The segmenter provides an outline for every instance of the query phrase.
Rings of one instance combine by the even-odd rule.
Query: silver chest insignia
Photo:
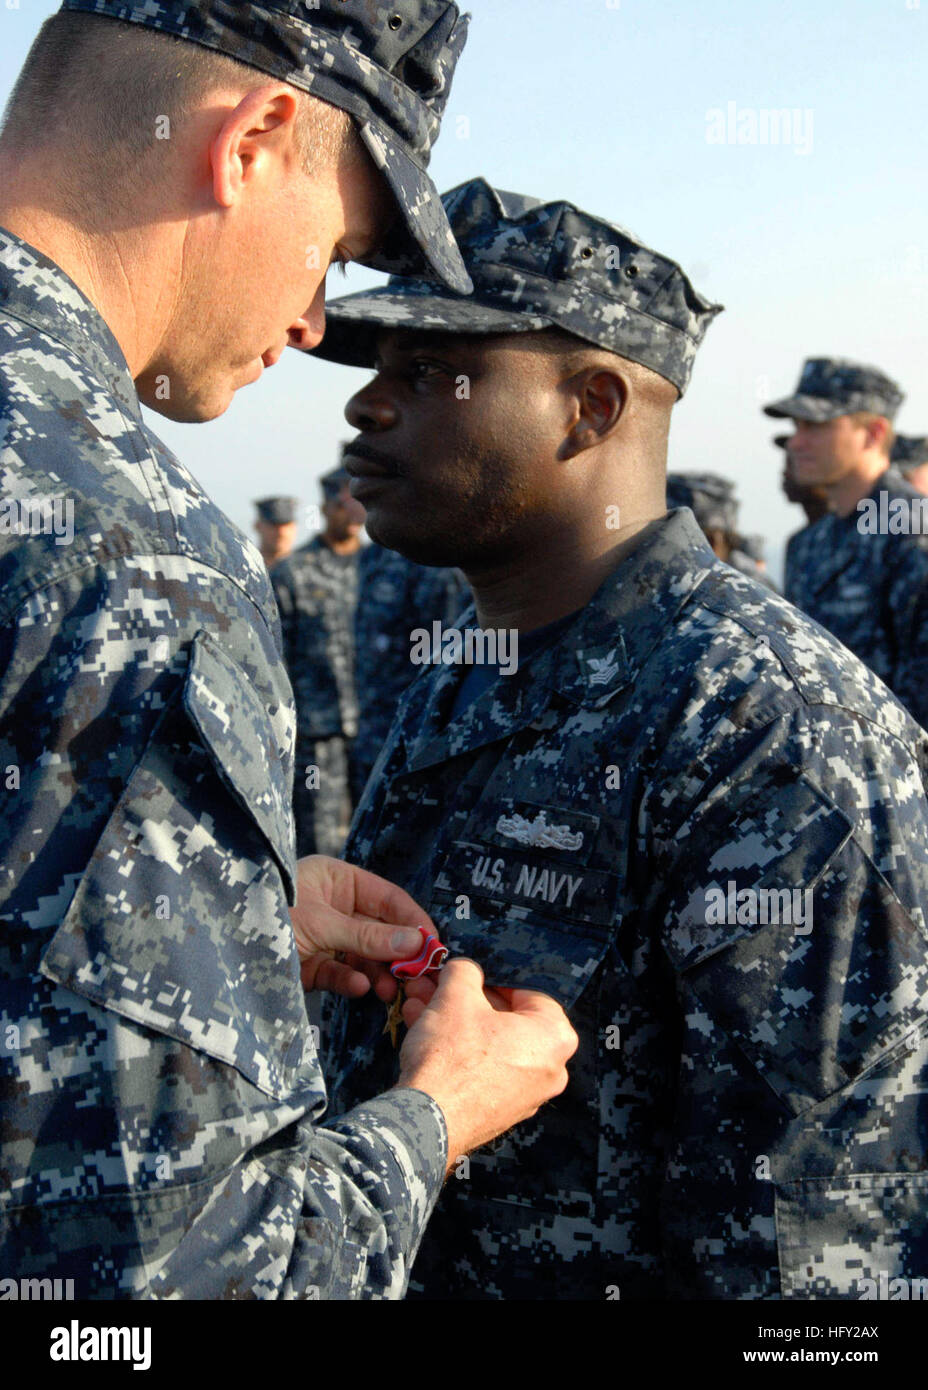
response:
[[[518,814],[514,814],[510,817],[502,816],[498,819],[496,828],[497,832],[526,846],[573,851],[580,850],[584,837],[583,832],[572,833],[567,825],[547,825],[546,814],[543,810],[531,821]]]

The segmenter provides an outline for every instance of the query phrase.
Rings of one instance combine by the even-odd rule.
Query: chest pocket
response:
[[[43,955],[41,970],[47,977],[102,1006],[233,1066],[249,1081],[276,1099],[288,1094],[312,1049],[287,903],[294,900],[295,864],[288,780],[266,708],[246,674],[206,632],[195,638],[183,690],[166,710],[106,824],[65,917]]]
[[[504,800],[481,805],[443,860],[432,888],[433,915],[442,922],[446,942],[454,953],[469,955],[483,967],[487,983],[536,989],[548,993],[569,1009],[592,979],[615,934],[619,875],[596,864],[596,842],[600,818],[583,812]]]

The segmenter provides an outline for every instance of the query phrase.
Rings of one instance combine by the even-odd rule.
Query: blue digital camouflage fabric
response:
[[[226,0],[66,0],[61,9],[88,13],[142,26],[205,47],[256,68],[349,112],[355,119],[363,143],[394,196],[402,218],[382,246],[363,264],[392,273],[434,275],[456,292],[468,293],[471,287],[435,186],[425,172],[441,125],[457,63],[466,41],[469,16],[461,16],[457,5],[446,0],[321,0],[265,0],[263,4],[230,3]]]
[[[294,714],[271,587],[260,556],[145,425],[123,354],[94,307],[54,263],[8,233],[0,232],[0,864],[0,1173],[0,1270],[23,1277],[74,1278],[76,1298],[336,1298],[401,1296],[422,1230],[442,1182],[447,1141],[442,1116],[429,1096],[404,1089],[321,1125],[327,1098],[305,1006],[289,912],[296,872],[290,804]]]
[[[410,663],[411,633],[419,627],[430,629],[434,620],[451,627],[470,599],[470,589],[459,570],[423,566],[374,543],[362,553],[360,568],[360,592],[355,622],[356,674],[358,701],[358,731],[353,748],[355,795],[358,800],[394,720],[401,695],[421,668]]]
[[[701,530],[712,541],[714,532],[721,532],[729,543],[730,549],[725,562],[775,591],[776,587],[759,562],[763,554],[763,541],[757,537],[743,537],[738,533],[739,505],[734,484],[728,479],[712,473],[684,473],[672,472],[667,474],[666,499],[668,508],[688,507],[694,515]]]
[[[846,414],[873,412],[893,420],[905,397],[898,385],[877,368],[863,365],[841,358],[806,359],[796,391],[793,395],[764,407],[764,413],[773,418],[788,418],[817,422],[824,422]]]
[[[921,724],[928,726],[928,502],[892,467],[878,477],[868,497],[846,518],[832,512],[801,532],[790,556],[787,597],[852,650],[887,684]]]
[[[753,539],[737,536],[736,541],[729,554],[726,562],[743,574],[747,575],[777,593],[777,587],[765,568],[751,551],[744,546],[746,541],[750,546]]]
[[[928,460],[928,436],[909,436],[896,434],[891,451],[891,463],[897,466],[900,472],[904,474],[910,469],[925,464]]]
[[[696,353],[713,318],[723,310],[698,294],[678,264],[638,243],[626,230],[593,216],[562,200],[551,203],[494,188],[478,177],[443,194],[443,203],[475,289],[472,297],[462,298],[427,280],[396,277],[382,287],[339,298],[327,305],[327,330],[323,342],[313,350],[316,356],[351,365],[372,366],[378,331],[403,328],[460,333],[511,333],[556,327],[653,370],[675,384],[682,397],[690,381]]]
[[[788,537],[785,549],[784,562],[784,596],[791,602],[800,607],[799,598],[804,585],[803,575],[812,562],[817,547],[815,523],[810,523]]]
[[[854,1298],[857,1280],[877,1273],[920,1275],[928,1256],[928,738],[871,673],[792,606],[715,559],[687,509],[656,521],[572,623],[449,724],[445,720],[466,667],[435,667],[410,687],[353,825],[346,858],[399,880],[429,910],[452,953],[474,956],[491,984],[542,989],[564,1004],[581,1039],[568,1087],[558,1101],[453,1171],[423,1243],[411,1286],[432,1298],[689,1299]],[[383,1031],[384,1005],[338,1006],[330,1060],[339,1103],[390,1081],[396,1056]]]
[[[281,618],[284,658],[294,691],[297,723],[294,792],[294,810],[298,854],[339,854],[353,805],[349,765],[358,724],[354,623],[358,601],[360,552],[338,556],[319,535],[272,568],[271,579]]]
[[[357,730],[357,702],[354,667],[354,623],[358,600],[361,551],[340,556],[318,535],[272,569],[271,581],[280,613],[284,656],[295,696],[298,735],[315,738],[336,734],[353,737]]]

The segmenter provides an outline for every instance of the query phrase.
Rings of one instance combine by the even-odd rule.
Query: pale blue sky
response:
[[[735,479],[742,499],[743,530],[767,534],[772,568],[777,569],[783,540],[802,520],[778,492],[779,453],[768,443],[777,428],[757,407],[794,387],[803,356],[835,354],[875,363],[897,378],[908,394],[896,424],[906,433],[928,433],[926,318],[928,314],[928,199],[925,156],[927,0],[586,0],[471,0],[471,36],[461,62],[431,173],[441,191],[480,173],[501,187],[545,198],[564,198],[624,226],[684,266],[698,288],[728,308],[711,326],[671,436],[671,468],[716,470]],[[251,498],[275,491],[317,501],[315,480],[336,461],[338,441],[351,434],[340,411],[365,374],[286,353],[276,369],[239,395],[225,418],[207,425],[181,426],[150,416],[159,433],[237,523],[251,526]],[[0,0],[0,99],[4,101],[40,23],[59,6],[36,0]],[[726,132],[730,102],[743,133],[765,110],[798,112],[791,144],[712,143],[721,111]],[[351,291],[379,281],[379,276],[356,268],[344,286]]]

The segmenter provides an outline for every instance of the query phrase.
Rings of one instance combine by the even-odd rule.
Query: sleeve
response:
[[[413,1257],[444,1177],[447,1137],[440,1108],[424,1093],[400,1089],[323,1124],[325,1090],[304,1003],[289,912],[295,870],[289,784],[293,713],[271,626],[237,586],[217,572],[179,557],[150,557],[79,572],[33,595],[2,634],[6,665],[0,678],[0,762],[18,768],[16,795],[0,797],[2,857],[0,1002],[5,1125],[0,1141],[0,1263],[24,1276],[74,1278],[77,1298],[378,1298],[403,1296]]]
[[[681,1026],[676,1105],[663,1205],[667,1264],[680,1296],[728,1298],[861,1298],[864,1280],[918,1275],[928,1259],[928,932],[928,837],[925,792],[915,759],[883,731],[832,711],[824,718],[797,716],[777,721],[736,764],[716,769],[677,824],[665,825],[656,847],[661,896],[655,911],[680,1006]]]
[[[887,602],[888,620],[892,625],[893,635],[894,667],[891,683],[894,693],[923,727],[928,727],[928,536],[915,538],[899,546],[899,557],[892,571]]]

